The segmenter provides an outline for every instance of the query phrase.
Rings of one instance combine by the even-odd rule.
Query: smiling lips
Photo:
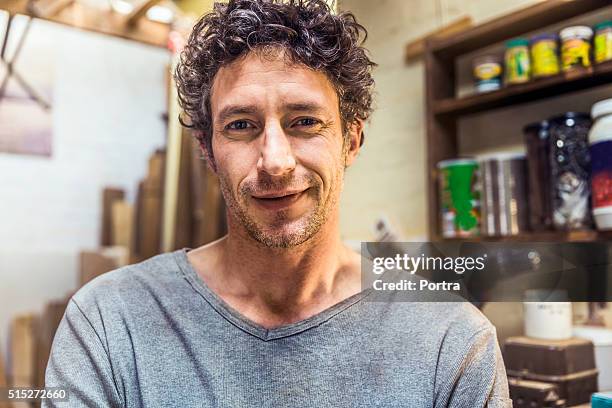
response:
[[[271,210],[280,210],[290,206],[299,200],[304,194],[308,189],[304,190],[294,191],[272,192],[261,194],[251,196],[257,204],[266,209]]]

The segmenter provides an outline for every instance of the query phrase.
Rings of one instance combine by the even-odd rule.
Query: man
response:
[[[47,372],[47,385],[68,388],[70,406],[183,407],[510,407],[506,378],[493,326],[475,309],[467,303],[368,302],[369,290],[361,291],[360,257],[342,244],[339,235],[338,207],[345,169],[356,159],[363,138],[363,124],[371,112],[372,64],[359,40],[365,31],[350,14],[333,15],[323,1],[291,1],[237,0],[219,6],[197,24],[185,48],[176,76],[187,125],[193,128],[211,168],[217,173],[227,205],[228,235],[204,247],[167,254],[106,274],[84,287],[72,299],[57,334]]]

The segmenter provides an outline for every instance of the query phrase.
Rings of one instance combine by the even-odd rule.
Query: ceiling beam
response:
[[[59,0],[43,1],[39,0],[30,3],[30,11],[38,17],[50,17],[58,13],[65,8],[71,5],[75,0]]]
[[[111,10],[102,10],[77,1],[73,2],[57,12],[53,15],[36,15],[28,6],[29,0],[0,0],[0,10],[6,10],[10,15],[21,14],[84,30],[122,38],[139,42],[145,44],[166,48],[170,29],[170,25],[145,19],[138,19],[131,25],[126,24],[126,16]]]

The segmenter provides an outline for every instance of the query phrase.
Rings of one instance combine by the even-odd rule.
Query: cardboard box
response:
[[[118,246],[114,246],[92,251],[82,251],[80,254],[80,259],[79,288],[93,279],[105,273],[116,269],[129,263],[129,252],[127,248]]]

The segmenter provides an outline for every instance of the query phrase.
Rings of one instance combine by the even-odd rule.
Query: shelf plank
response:
[[[589,69],[572,71],[546,78],[536,79],[528,83],[512,85],[492,92],[471,95],[466,97],[441,99],[433,103],[434,114],[438,116],[457,116],[478,113],[488,110],[540,100],[601,85],[612,84],[612,61],[593,66]]]
[[[546,26],[558,23],[570,18],[596,10],[603,7],[611,5],[610,0],[547,0],[505,16],[500,17],[448,38],[440,39],[433,39],[427,44],[438,57],[445,59],[451,59],[463,54],[539,29]]]
[[[597,242],[612,241],[612,231],[605,231],[585,230],[583,231],[568,231],[570,232],[556,231],[528,232],[513,236],[485,236],[471,237],[453,238],[433,237],[432,241],[447,242],[455,242],[459,241],[472,242]]]
[[[126,24],[126,16],[111,10],[100,9],[84,3],[73,2],[60,9],[55,13],[48,15],[37,15],[30,8],[28,0],[0,0],[0,11],[4,10],[11,14],[20,14],[84,30],[135,41],[144,44],[165,48],[167,47],[170,25],[149,20],[145,18],[140,19],[131,25]]]

